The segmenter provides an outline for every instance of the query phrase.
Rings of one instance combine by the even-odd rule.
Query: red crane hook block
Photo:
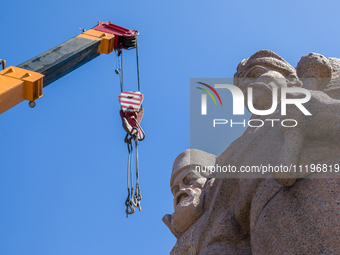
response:
[[[131,91],[127,92],[122,92],[119,96],[119,100],[121,107],[120,114],[124,130],[132,137],[136,137],[140,141],[145,138],[145,134],[143,130],[140,125],[144,113],[144,109],[142,108],[143,96],[142,92],[136,91]]]

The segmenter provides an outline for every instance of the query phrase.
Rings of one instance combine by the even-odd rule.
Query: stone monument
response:
[[[174,164],[170,183],[174,199],[174,214],[163,216],[163,220],[177,238],[177,242],[170,254],[198,254],[202,255],[223,254],[340,254],[340,179],[323,172],[272,173],[268,178],[219,178],[203,173],[194,172],[195,166],[233,165],[239,169],[241,166],[280,165],[324,165],[328,168],[340,164],[340,60],[335,58],[327,58],[319,54],[311,53],[302,57],[295,69],[277,54],[268,50],[261,50],[247,59],[241,61],[234,76],[234,84],[240,88],[246,96],[248,87],[253,87],[253,105],[256,109],[263,110],[270,108],[272,103],[272,89],[278,89],[278,103],[280,99],[280,89],[288,87],[301,87],[309,90],[312,98],[304,105],[313,116],[306,116],[291,105],[287,105],[287,116],[291,119],[297,119],[299,124],[294,128],[285,128],[277,126],[248,127],[244,133],[238,138],[218,157],[202,151],[193,149],[185,151],[178,156]],[[280,108],[267,116],[252,116],[251,119],[281,119]],[[289,93],[288,98],[302,98],[301,93]]]

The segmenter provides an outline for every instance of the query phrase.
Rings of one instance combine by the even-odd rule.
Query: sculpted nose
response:
[[[188,188],[190,185],[188,185],[183,182],[182,181],[179,185],[179,188],[180,190]]]
[[[179,188],[180,190],[185,188],[188,186],[184,183],[182,182],[179,184]]]

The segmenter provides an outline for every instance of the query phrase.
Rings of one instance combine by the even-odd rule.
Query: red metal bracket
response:
[[[114,43],[114,49],[119,51],[123,48],[124,49],[135,48],[137,43],[137,37],[139,33],[137,30],[132,30],[113,24],[110,22],[102,22],[98,21],[98,25],[92,29],[103,32],[114,34],[116,37]]]

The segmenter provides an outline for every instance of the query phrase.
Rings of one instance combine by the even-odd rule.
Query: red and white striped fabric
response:
[[[119,100],[121,107],[124,112],[127,111],[139,111],[141,107],[143,100],[143,95],[138,91],[131,91],[127,92],[122,92],[119,96]]]

